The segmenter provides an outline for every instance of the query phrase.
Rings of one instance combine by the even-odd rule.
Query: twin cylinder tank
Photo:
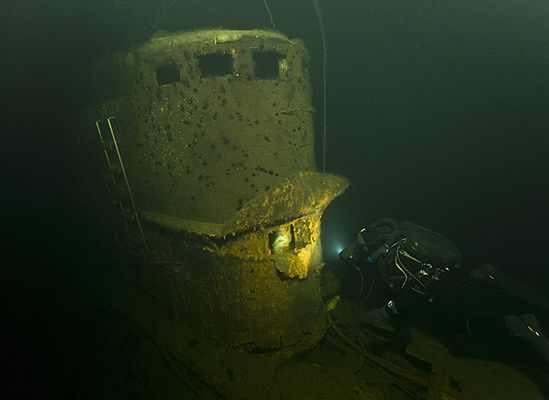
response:
[[[205,334],[231,346],[276,349],[318,339],[325,325],[325,310],[320,297],[320,270],[322,263],[320,240],[320,218],[326,206],[347,187],[345,178],[317,172],[314,157],[314,134],[307,52],[302,43],[275,32],[255,30],[204,30],[184,33],[159,34],[143,45],[127,52],[110,54],[94,66],[93,73],[100,103],[93,111],[93,119],[109,175],[111,189],[108,193],[119,211],[121,236],[125,245],[140,261],[139,280],[151,294],[161,299],[175,318],[191,322]]]

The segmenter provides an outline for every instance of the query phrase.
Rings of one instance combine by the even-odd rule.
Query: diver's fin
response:
[[[508,331],[511,336],[522,338],[526,340],[549,362],[549,341],[545,334],[541,330],[539,322],[534,314],[525,314],[520,316],[510,315],[504,316],[504,321]]]
[[[543,309],[549,309],[549,299],[537,289],[516,280],[508,276],[490,264],[486,263],[469,273],[477,281],[481,280],[490,282],[500,287],[514,297]]]

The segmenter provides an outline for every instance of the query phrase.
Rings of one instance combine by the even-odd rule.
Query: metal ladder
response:
[[[112,181],[113,187],[116,192],[115,201],[122,215],[122,219],[130,241],[133,239],[143,246],[146,252],[149,252],[146,240],[138,213],[121,154],[112,123],[114,117],[109,117],[103,120],[96,120],[95,125],[104,154]],[[106,136],[102,131],[107,130]]]

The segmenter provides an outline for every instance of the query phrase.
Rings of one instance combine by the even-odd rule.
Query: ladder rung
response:
[[[119,176],[123,176],[122,170],[120,166],[121,165],[114,164],[112,164],[111,163],[110,168],[111,173],[115,174]]]
[[[124,208],[123,217],[128,221],[135,221],[135,215],[132,209]]]
[[[110,152],[111,151],[115,150],[114,143],[110,140],[104,140],[102,143],[104,149]]]

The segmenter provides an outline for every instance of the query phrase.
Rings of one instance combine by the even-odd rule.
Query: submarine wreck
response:
[[[326,310],[320,294],[320,270],[323,266],[320,239],[320,222],[323,211],[348,185],[346,178],[317,172],[307,51],[299,40],[291,40],[280,33],[256,30],[203,30],[194,32],[158,34],[146,43],[127,52],[110,53],[92,67],[92,72],[99,99],[97,106],[85,111],[97,143],[94,161],[107,178],[102,200],[113,205],[109,226],[123,253],[123,267],[125,280],[144,291],[172,324],[185,326],[199,336],[233,353],[272,355],[277,362],[305,349],[314,347],[326,332]],[[121,313],[128,315],[133,313],[123,308],[133,302],[119,298]],[[199,363],[193,363],[197,375],[204,376]],[[167,329],[177,343],[177,329]],[[143,310],[135,310],[136,321],[143,317]],[[150,325],[150,313],[143,325]]]
[[[339,301],[337,282],[322,277],[321,216],[331,201],[345,191],[349,180],[317,170],[307,49],[302,42],[273,31],[212,29],[175,33],[159,33],[145,43],[124,52],[109,52],[91,68],[97,96],[94,106],[84,111],[89,141],[82,158],[90,175],[103,175],[102,187],[89,200],[101,215],[99,240],[116,249],[116,256],[77,274],[83,283],[74,297],[83,297],[91,333],[102,340],[119,379],[107,391],[90,384],[86,397],[137,398],[236,399],[389,399],[404,398],[455,399],[476,398],[478,392],[460,385],[471,375],[471,361],[451,356],[441,344],[424,332],[415,329],[404,352],[375,352],[385,340],[373,331],[355,328],[345,322],[358,312],[343,300],[336,317],[330,315]],[[506,375],[510,385],[530,388],[530,398],[539,398],[535,388],[510,367],[500,364],[473,374],[481,381]]]

